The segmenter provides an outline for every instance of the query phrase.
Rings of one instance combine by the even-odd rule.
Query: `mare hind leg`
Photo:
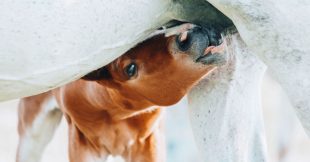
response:
[[[19,118],[18,127],[19,137],[19,141],[16,160],[18,162],[39,162],[42,154],[46,146],[52,138],[55,131],[61,120],[62,112],[57,107],[56,101],[51,92],[41,94],[21,99],[19,106],[19,113],[18,111]]]

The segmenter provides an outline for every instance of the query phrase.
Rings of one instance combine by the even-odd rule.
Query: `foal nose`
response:
[[[206,42],[207,47],[210,46],[216,46],[220,44],[219,41],[220,43],[220,38],[221,38],[220,34],[215,32],[214,30],[207,28],[205,28],[200,26],[196,26],[190,30],[189,29],[189,33],[193,35],[194,36],[196,35],[198,37],[205,37],[206,40],[207,38]]]
[[[184,52],[190,55],[195,56],[203,54],[204,51],[207,47],[212,45],[211,41],[209,39],[208,32],[206,29],[199,26],[194,26],[194,27],[179,34],[176,40],[176,43],[179,50]]]
[[[199,62],[208,65],[212,64],[213,65],[223,65],[226,61],[226,56],[222,46],[218,46],[220,37],[217,37],[216,33],[213,32],[207,28],[202,27],[198,26],[194,26],[194,27],[185,31],[184,31],[177,37],[176,42],[178,49],[184,53],[188,54],[191,58],[192,57],[195,62]]]

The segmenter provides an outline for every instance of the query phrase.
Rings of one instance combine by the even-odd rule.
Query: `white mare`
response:
[[[310,134],[310,63],[310,6],[310,1],[306,0],[293,0],[289,1],[285,0],[207,0],[216,7],[233,21],[246,45],[266,64],[273,75],[285,90],[296,111],[298,116],[309,136]]]
[[[191,101],[191,118],[198,145],[205,154],[204,159],[218,161],[224,160],[257,161],[265,161],[265,146],[261,116],[259,91],[260,83],[264,68],[258,59],[251,54],[255,54],[264,62],[286,91],[302,122],[309,134],[310,130],[310,79],[309,75],[310,67],[310,18],[310,2],[306,0],[287,1],[283,0],[208,0],[212,4],[232,20],[240,33],[241,39],[236,35],[230,37],[234,40],[229,46],[238,46],[234,60],[228,69],[220,69],[192,91],[189,97]],[[111,1],[105,0],[84,1],[80,0],[41,0],[1,0],[0,7],[0,100],[6,100],[39,93],[56,87],[78,78],[88,72],[104,65],[149,36],[155,29],[172,19],[186,20],[195,22],[216,21],[218,19],[207,19],[213,14],[200,13],[199,3],[206,0],[197,0],[189,2],[185,0],[115,0]],[[210,150],[207,146],[215,146],[214,150]]]

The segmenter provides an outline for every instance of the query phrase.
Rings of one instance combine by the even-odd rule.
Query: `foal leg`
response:
[[[42,94],[21,99],[19,106],[19,120],[18,127],[19,137],[19,141],[16,159],[17,162],[39,162],[42,154],[46,146],[52,138],[55,131],[61,120],[62,112],[57,107],[56,101],[53,96],[51,92],[47,92]]]
[[[156,130],[142,142],[138,142],[132,146],[132,147],[124,156],[126,162],[165,162],[166,160],[166,154],[165,137],[164,133],[163,128],[159,128]]]
[[[87,138],[84,135],[75,125],[71,123],[71,119],[67,116],[66,117],[68,122],[69,128],[69,156],[70,162],[106,162],[107,160],[108,155],[107,151],[102,148],[95,147],[95,145],[89,142]]]

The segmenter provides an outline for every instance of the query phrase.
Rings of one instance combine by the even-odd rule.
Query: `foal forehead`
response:
[[[172,37],[166,37],[163,35],[158,35],[156,36],[151,38],[140,43],[134,47],[108,65],[110,69],[113,69],[113,71],[119,71],[120,69],[124,69],[125,67],[131,63],[135,63],[139,65],[137,66],[144,69],[148,71],[156,67],[158,68],[160,64],[165,65],[167,65],[167,62],[170,62],[172,57],[169,50]]]
[[[165,37],[162,33],[162,35],[157,35],[142,42],[138,44],[133,48],[126,52],[123,56],[134,57],[142,57],[150,53],[167,50],[169,43],[173,36],[169,37]]]

